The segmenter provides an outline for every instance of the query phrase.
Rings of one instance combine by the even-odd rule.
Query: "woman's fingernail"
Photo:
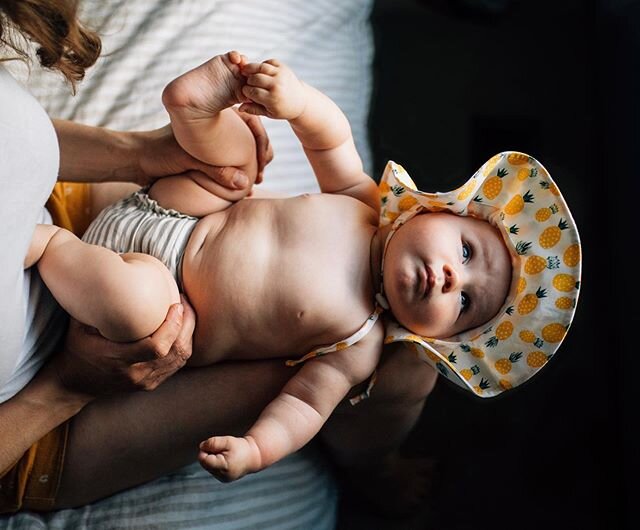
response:
[[[248,177],[243,173],[239,171],[235,173],[232,183],[236,188],[240,189],[245,188],[248,184]]]
[[[177,308],[178,315],[181,316],[183,315],[184,309],[183,305],[181,304],[179,304]]]

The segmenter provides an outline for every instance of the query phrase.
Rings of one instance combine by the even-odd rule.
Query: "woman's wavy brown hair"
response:
[[[101,41],[97,34],[83,26],[77,18],[78,0],[0,0],[0,45],[7,46],[16,52],[18,58],[28,62],[29,57],[27,39],[37,44],[36,54],[42,67],[60,71],[71,85],[74,92],[77,83],[84,78],[85,70],[96,62],[101,52]]]

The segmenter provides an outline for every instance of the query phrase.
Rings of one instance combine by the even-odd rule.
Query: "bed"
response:
[[[162,126],[169,120],[159,100],[163,86],[170,80],[216,54],[237,48],[254,61],[276,57],[291,65],[300,77],[329,95],[347,114],[366,169],[371,170],[371,153],[366,133],[372,76],[373,42],[369,18],[373,0],[207,0],[83,0],[84,18],[103,35],[104,52],[73,98],[59,76],[34,69],[31,73],[15,62],[14,73],[21,78],[52,116],[122,130],[142,130]],[[99,529],[200,528],[232,529],[247,528],[297,528],[314,529],[335,528],[338,490],[326,456],[313,444],[264,471],[232,484],[220,484],[194,463],[170,475],[81,508],[44,514],[26,512],[0,519],[0,529],[83,528]],[[300,146],[286,122],[264,121],[274,147],[275,159],[267,168],[263,189],[293,195],[318,189]]]

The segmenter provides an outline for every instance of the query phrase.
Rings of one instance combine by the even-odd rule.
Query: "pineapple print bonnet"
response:
[[[461,188],[448,192],[427,193],[419,191],[403,167],[391,161],[387,165],[380,183],[381,201],[380,226],[394,224],[385,244],[385,252],[390,239],[400,226],[419,213],[441,211],[486,220],[499,229],[512,257],[512,281],[506,301],[495,317],[479,332],[475,330],[444,340],[415,335],[392,320],[387,325],[385,342],[408,341],[420,358],[432,365],[447,379],[481,397],[493,397],[524,382],[535,374],[555,353],[566,334],[575,313],[581,270],[581,252],[578,231],[566,203],[545,168],[534,158],[520,152],[506,151],[491,157]],[[389,306],[381,292],[377,297],[383,308]]]

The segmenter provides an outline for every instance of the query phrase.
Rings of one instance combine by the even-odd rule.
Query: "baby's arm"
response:
[[[323,192],[348,195],[360,200],[379,211],[379,197],[376,183],[364,172],[361,159],[356,149],[348,120],[344,114],[332,100],[316,89],[299,80],[287,66],[276,60],[272,59],[261,63],[252,63],[242,66],[241,72],[248,77],[242,92],[252,103],[242,103],[239,110],[278,119],[287,119],[295,133],[299,138]]]
[[[220,480],[227,482],[240,478],[245,474],[259,471],[301,448],[316,435],[336,407],[354,385],[366,379],[374,371],[379,355],[379,349],[363,346],[358,343],[344,350],[308,361],[289,381],[278,396],[265,409],[243,438],[220,436],[210,438],[201,444],[199,459],[204,468]]]
[[[168,269],[159,260],[148,255],[136,253],[118,254],[108,249],[85,243],[67,230],[52,225],[37,225],[24,264],[25,269],[37,264],[40,276],[60,305],[73,317],[83,323],[96,328],[105,337],[114,341],[126,342],[138,340],[152,334],[163,322],[170,305],[180,302],[178,288]]]

